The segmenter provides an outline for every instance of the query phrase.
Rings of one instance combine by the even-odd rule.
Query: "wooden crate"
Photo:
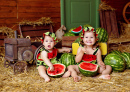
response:
[[[35,50],[41,45],[43,44],[41,43],[40,39],[43,35],[43,33],[48,32],[53,32],[52,24],[47,24],[45,25],[34,25],[36,26],[30,25],[19,25],[19,30],[20,34],[23,38],[30,37],[31,42],[32,52],[35,53]]]
[[[102,10],[98,13],[100,13],[100,19],[101,27],[107,30],[107,31],[109,35],[109,37],[118,38],[119,37],[118,26],[117,25],[116,14],[114,10]]]
[[[70,47],[71,48],[72,47],[72,43],[79,37],[81,36],[64,36],[62,39],[62,47]]]
[[[30,25],[19,25],[19,27],[20,35],[24,38],[26,38],[28,35],[31,39],[31,41],[33,41],[37,40],[38,37],[42,37],[44,35],[42,34],[46,32],[50,31],[48,32],[53,32],[52,24],[47,24],[45,25],[34,25],[36,26]]]

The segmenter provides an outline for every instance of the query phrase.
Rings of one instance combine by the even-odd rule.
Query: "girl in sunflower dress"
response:
[[[83,61],[87,62],[88,60],[90,64],[91,63],[97,63],[99,65],[98,72],[99,73],[102,75],[98,77],[101,78],[106,79],[110,79],[110,74],[112,70],[111,66],[107,65],[106,66],[102,60],[101,55],[101,51],[98,45],[97,39],[97,35],[95,29],[92,27],[87,27],[83,29],[83,32],[81,36],[82,41],[80,43],[80,47],[78,49],[75,59],[76,62],[79,63]],[[68,71],[70,71],[71,75],[76,83],[77,81],[81,80],[81,77],[77,75],[79,74],[77,73],[80,73],[78,66],[79,65],[72,65],[68,66]]]
[[[42,48],[40,53],[38,54],[36,58],[37,58],[37,68],[40,76],[45,79],[45,82],[49,82],[50,80],[49,76],[47,75],[46,70],[49,66],[50,67],[50,71],[53,71],[54,69],[53,64],[57,62],[56,57],[58,52],[59,53],[66,52],[70,52],[70,49],[69,48],[65,48],[59,49],[54,48],[54,46],[58,41],[54,33],[48,32],[44,33],[43,32],[43,36],[41,40],[43,45],[43,48]],[[71,75],[70,74],[69,72],[66,72],[65,75],[67,74],[66,73],[68,74],[67,75]]]

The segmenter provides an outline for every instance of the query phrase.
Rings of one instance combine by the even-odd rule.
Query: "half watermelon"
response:
[[[79,34],[82,30],[82,26],[81,25],[75,29],[71,30],[71,32],[75,34]]]
[[[66,68],[67,67],[63,64],[62,64],[56,63],[58,64],[54,64],[53,63],[54,71],[50,71],[50,66],[47,70],[47,73],[50,77],[57,78],[61,77],[64,73]]]
[[[95,76],[97,73],[98,69],[98,65],[96,64],[89,63],[85,62],[83,62],[79,64],[79,70],[81,73],[82,74],[88,77]]]

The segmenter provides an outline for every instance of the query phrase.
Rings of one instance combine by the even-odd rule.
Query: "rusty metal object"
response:
[[[25,50],[22,55],[23,60],[26,61],[31,61],[33,59],[33,55],[32,51],[28,50]]]
[[[4,39],[5,47],[5,58],[4,65],[7,69],[9,66],[13,67],[14,71],[14,74],[16,74],[16,72],[24,72],[22,71],[27,70],[27,66],[28,62],[29,64],[33,64],[31,62],[32,62],[33,58],[33,54],[31,46],[31,42],[30,39],[24,38],[6,38]],[[27,63],[22,62],[22,61],[26,61]],[[28,61],[32,61],[30,62]]]

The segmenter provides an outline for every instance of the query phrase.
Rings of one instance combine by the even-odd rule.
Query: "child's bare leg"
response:
[[[62,77],[66,78],[70,76],[70,71],[66,71]]]
[[[78,76],[79,70],[77,65],[71,65],[69,66],[68,67],[68,71],[72,72],[71,73],[71,77],[72,76],[75,82],[77,82],[82,79],[80,78],[82,77]]]
[[[98,78],[109,79],[110,79],[110,74],[112,70],[111,66],[107,65],[106,64],[106,69],[99,68],[99,73],[103,74]]]
[[[49,82],[50,80],[49,76],[46,74],[46,70],[45,66],[39,66],[38,69],[39,75],[46,80],[45,81],[45,82]]]

